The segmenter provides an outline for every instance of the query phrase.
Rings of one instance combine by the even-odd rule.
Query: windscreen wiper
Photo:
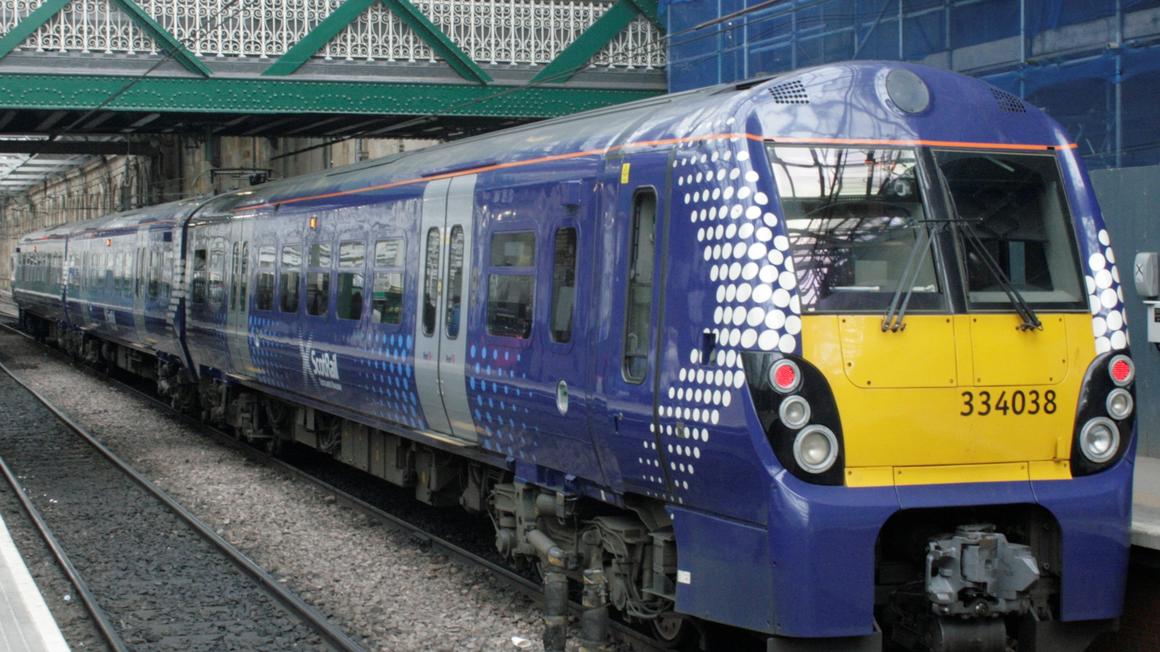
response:
[[[953,228],[957,228],[963,235],[965,240],[978,254],[1009,300],[1022,321],[1018,329],[1022,331],[1041,330],[1043,325],[1032,308],[1015,287],[986,247],[972,224],[982,220],[968,220],[963,218],[958,211],[956,202],[948,181],[941,168],[936,163],[933,167],[948,202],[952,218],[945,221]]]
[[[881,325],[881,331],[897,332],[905,329],[905,316],[909,302],[914,292],[914,287],[930,249],[930,229],[925,226],[921,226],[909,255],[898,285],[893,295]]]
[[[1018,329],[1023,331],[1040,330],[1043,326],[1033,309],[1014,286],[984,244],[971,223],[961,219],[957,219],[951,222],[958,226],[965,239],[976,251],[1001,288],[1008,297],[1016,312],[1020,316],[1022,323]]]

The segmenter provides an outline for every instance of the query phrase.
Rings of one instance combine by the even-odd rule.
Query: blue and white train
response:
[[[500,551],[577,580],[584,569],[602,569],[611,605],[625,618],[652,623],[659,637],[675,641],[706,620],[764,634],[770,649],[874,649],[888,643],[935,650],[1082,647],[1120,615],[1124,594],[1134,449],[1134,388],[1119,271],[1083,165],[1059,124],[1019,99],[975,79],[912,64],[859,62],[825,66],[594,111],[201,200],[170,203],[26,235],[14,257],[14,293],[26,325],[87,360],[151,376],[173,404],[258,442],[307,444],[395,484],[414,487],[417,499],[491,513]]]

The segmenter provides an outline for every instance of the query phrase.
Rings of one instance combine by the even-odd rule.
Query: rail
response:
[[[336,626],[324,615],[281,584],[246,555],[215,532],[187,509],[125,462],[92,435],[86,428],[58,409],[46,398],[22,380],[5,365],[0,362],[0,370],[11,378],[46,408],[62,423],[113,465],[193,529],[199,536],[217,549],[287,609],[318,633],[324,641],[335,649],[347,652],[363,652],[364,648]],[[73,583],[112,647],[117,650],[127,649],[108,621],[97,614],[102,612],[73,566],[38,513],[30,511],[25,492],[5,464],[2,468],[6,478],[16,491],[23,505]],[[4,328],[15,331],[13,327],[3,324]]]

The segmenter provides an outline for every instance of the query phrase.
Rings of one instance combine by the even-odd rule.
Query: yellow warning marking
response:
[[[630,174],[630,163],[623,163],[621,169],[620,184],[626,184],[629,182]]]

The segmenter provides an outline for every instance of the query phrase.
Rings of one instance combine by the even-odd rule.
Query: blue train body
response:
[[[675,615],[693,616],[784,637],[874,637],[883,532],[893,517],[916,510],[1025,509],[1059,529],[1055,613],[1034,613],[1034,621],[1104,621],[1120,614],[1126,565],[1134,436],[1128,430],[1113,462],[1093,473],[1010,478],[868,485],[816,482],[788,467],[772,445],[746,352],[809,362],[817,346],[791,250],[785,199],[771,170],[770,146],[894,147],[1037,152],[1058,160],[1086,288],[1079,320],[1104,324],[1071,351],[1091,351],[1073,363],[1074,397],[1082,391],[1087,364],[1126,348],[1125,327],[1111,328],[1124,308],[1115,280],[1097,288],[1097,271],[1115,269],[1101,218],[1081,164],[1059,126],[1030,106],[1014,110],[988,85],[951,73],[908,64],[854,63],[805,70],[748,85],[711,88],[547,122],[207,199],[163,205],[24,237],[18,256],[52,254],[59,263],[58,281],[31,286],[18,271],[16,301],[93,361],[109,357],[159,379],[180,403],[227,422],[257,418],[229,403],[247,392],[300,411],[263,417],[328,448],[317,415],[340,418],[344,457],[358,427],[373,429],[496,472],[509,484],[641,515],[653,534],[664,531],[677,556],[653,586]],[[891,104],[887,76],[894,70],[910,71],[924,82],[930,106],[910,113]],[[845,436],[838,469],[857,470],[849,414],[837,400]],[[1057,467],[1072,453],[1067,446],[1052,457]],[[180,392],[195,387],[197,402]],[[530,550],[517,537],[516,554]],[[1003,455],[980,462],[1010,463]]]

